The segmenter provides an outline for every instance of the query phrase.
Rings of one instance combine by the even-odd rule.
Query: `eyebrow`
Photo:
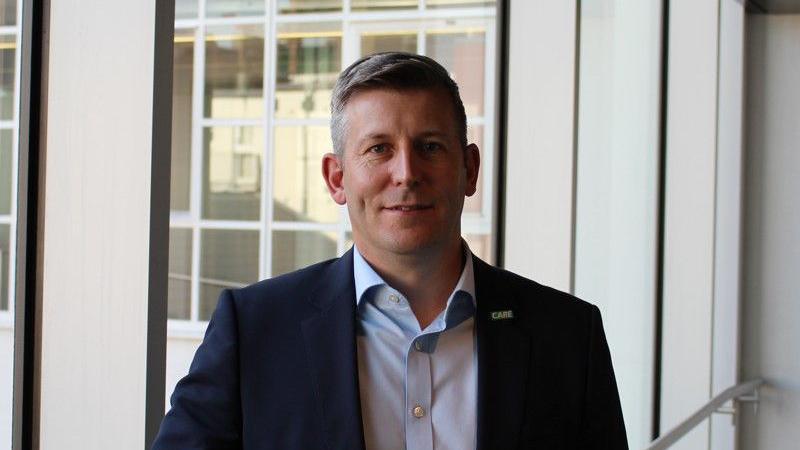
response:
[[[357,140],[357,148],[363,146],[366,142],[385,139],[390,135],[380,132],[373,132],[375,133],[370,133],[362,137]]]
[[[362,137],[357,141],[359,146],[363,145],[366,142],[376,140],[381,140],[390,137],[390,135],[386,133],[380,132],[374,132],[366,135]],[[420,138],[437,137],[442,138],[447,137],[447,133],[435,130],[427,130],[420,133],[415,137],[416,139]]]
[[[435,130],[428,130],[423,132],[418,136],[422,137],[446,137],[447,133]]]

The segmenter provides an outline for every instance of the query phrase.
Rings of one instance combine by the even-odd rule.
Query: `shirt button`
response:
[[[414,348],[418,351],[422,351],[422,345],[421,341],[418,340],[414,342]]]
[[[413,408],[412,412],[415,418],[420,418],[424,417],[425,413],[425,411],[423,407],[419,405],[417,405]]]
[[[390,294],[392,295],[389,295],[389,299],[391,302],[396,304],[400,302],[400,300],[398,296],[394,294]]]

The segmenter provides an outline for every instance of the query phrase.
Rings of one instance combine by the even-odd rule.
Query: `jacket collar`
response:
[[[476,326],[478,363],[477,448],[481,450],[504,448],[518,448],[525,412],[526,388],[528,384],[528,368],[530,364],[530,336],[519,324],[522,312],[517,306],[519,293],[509,286],[507,277],[502,277],[500,271],[475,257],[474,261],[477,303]]]
[[[318,403],[318,412],[322,419],[327,449],[364,450],[364,444],[358,381],[355,310],[355,289],[353,279],[353,258],[352,249],[325,269],[309,299],[318,311],[301,322],[305,346]]]

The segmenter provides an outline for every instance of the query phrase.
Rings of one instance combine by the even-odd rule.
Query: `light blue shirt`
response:
[[[359,382],[365,441],[367,450],[419,450],[474,449],[476,445],[477,352],[474,322],[475,308],[475,294],[472,255],[465,243],[466,261],[461,275],[447,302],[445,310],[429,325],[422,330],[405,297],[381,278],[354,248],[354,277],[356,292],[358,333],[357,339]]]

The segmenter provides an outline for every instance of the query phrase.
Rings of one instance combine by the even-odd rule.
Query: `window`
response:
[[[469,139],[482,149],[480,192],[466,201],[461,230],[476,254],[489,260],[492,250],[492,188],[494,95],[495,6],[493,1],[339,0],[291,0],[265,1],[176,0],[173,107],[167,392],[186,371],[222,289],[241,286],[343,254],[352,244],[347,213],[330,199],[321,175],[321,156],[332,149],[329,127],[331,92],[340,71],[362,55],[378,51],[402,50],[429,55],[444,65],[460,86],[468,117]]]
[[[21,9],[16,0],[0,0],[0,387],[0,446],[11,445],[14,344],[13,328],[14,322],[15,263],[16,259],[17,167],[18,144],[19,88],[20,56],[19,52],[21,35],[19,28]]]

